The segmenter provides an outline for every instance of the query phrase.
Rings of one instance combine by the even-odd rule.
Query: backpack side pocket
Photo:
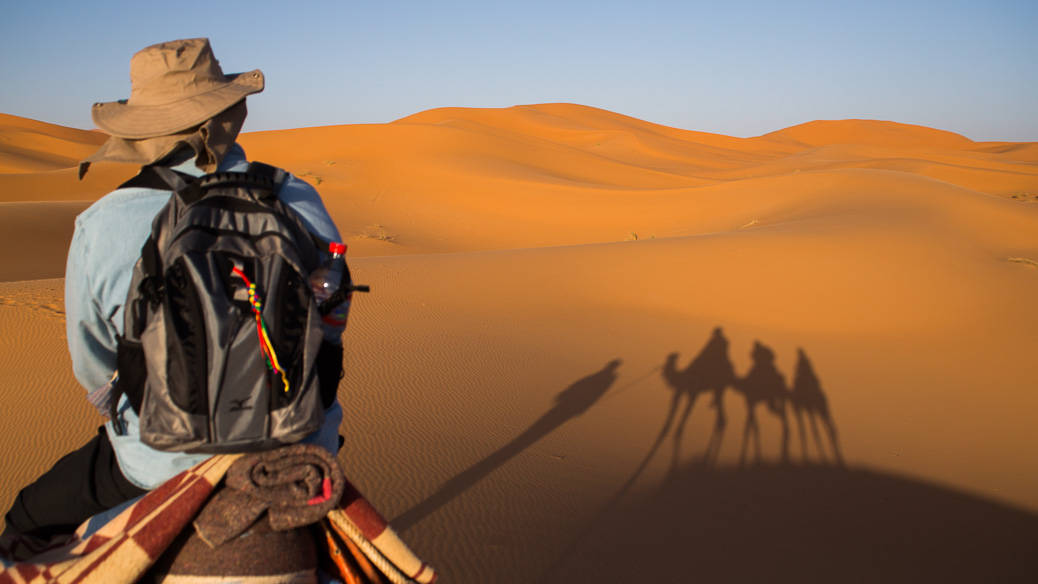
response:
[[[197,415],[205,415],[209,412],[207,379],[209,371],[205,322],[200,297],[182,258],[178,258],[166,272],[166,292],[163,305],[167,326],[165,332],[167,337],[166,344],[168,351],[166,369],[166,383],[171,401],[184,411]]]

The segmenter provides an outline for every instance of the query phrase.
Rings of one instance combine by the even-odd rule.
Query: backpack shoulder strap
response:
[[[265,202],[272,203],[291,175],[287,171],[261,162],[255,161],[250,163],[247,172],[250,176],[255,176],[272,181],[273,185],[270,196]],[[310,239],[319,254],[327,251],[330,243],[305,227],[297,213],[287,205],[283,205],[284,210],[296,217],[302,229]]]
[[[252,162],[244,172],[225,171],[210,173],[188,182],[182,187],[175,189],[182,200],[189,204],[195,202],[211,189],[219,187],[240,187],[254,189],[253,195],[261,202],[269,204],[276,200],[277,195],[288,176],[286,171],[272,166],[257,162]],[[172,184],[175,179],[167,173],[163,178]]]
[[[282,169],[260,162],[251,162],[248,167],[246,173],[251,176],[257,177],[264,181],[269,181],[271,186],[269,193],[268,199],[275,199],[288,178],[289,174]]]
[[[288,177],[288,173],[282,169],[258,161],[250,162],[246,172],[251,175],[261,176],[269,179],[276,185],[280,187]]]
[[[288,180],[290,174],[284,170],[261,162],[251,162],[247,173],[270,178],[273,182],[275,186],[271,192],[276,195]],[[307,228],[306,232],[317,249],[320,253],[327,251],[330,243],[308,229]],[[287,205],[286,209],[291,210]]]

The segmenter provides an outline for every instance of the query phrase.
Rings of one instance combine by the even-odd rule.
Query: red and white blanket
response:
[[[63,546],[48,550],[27,561],[0,568],[0,584],[75,583],[119,584],[136,582],[162,554],[178,534],[188,526],[210,497],[230,466],[242,455],[217,455],[176,476],[141,498],[95,532],[87,534],[88,527],[86,523],[77,530],[76,538]],[[436,581],[436,572],[416,556],[390,527],[386,521],[347,480],[340,503],[321,520],[331,562],[341,572],[332,576],[348,584],[387,581],[395,584],[428,583]]]

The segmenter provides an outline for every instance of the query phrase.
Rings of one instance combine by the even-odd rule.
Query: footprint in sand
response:
[[[42,295],[30,294],[8,294],[4,295],[0,295],[0,306],[14,308],[27,309],[34,313],[44,317],[59,320],[64,320],[65,314],[62,303],[56,302],[51,298],[42,297]]]

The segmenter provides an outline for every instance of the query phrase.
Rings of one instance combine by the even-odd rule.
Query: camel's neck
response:
[[[670,357],[665,362],[662,372],[664,377],[670,385],[677,387],[681,386],[683,382],[683,372],[678,371],[676,365],[676,358]]]

